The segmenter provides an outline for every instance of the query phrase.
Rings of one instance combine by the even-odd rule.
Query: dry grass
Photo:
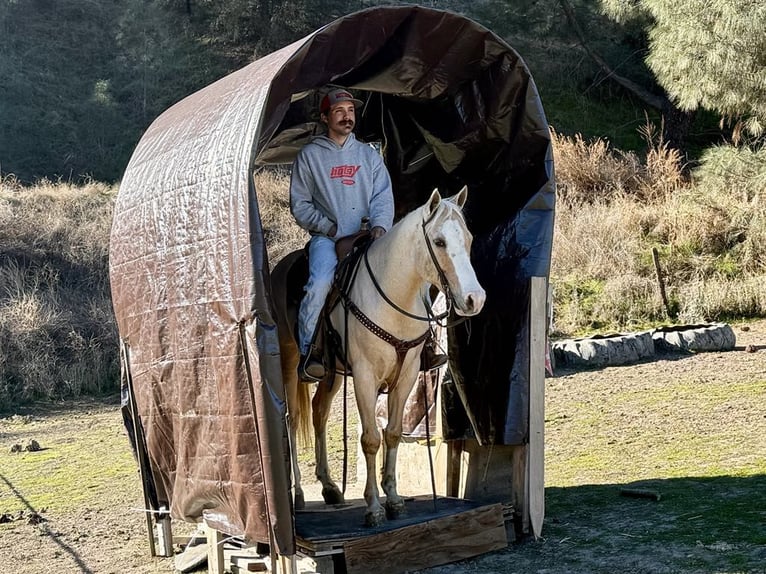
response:
[[[683,176],[677,154],[660,142],[655,145],[651,129],[645,130],[649,148],[645,158],[612,150],[602,139],[587,142],[578,136],[569,138],[554,134],[558,197],[551,277],[554,288],[554,331],[569,335],[597,331],[622,330],[664,322],[693,322],[764,316],[766,309],[760,290],[766,282],[766,260],[762,248],[766,240],[766,171],[763,151],[720,149],[707,155],[689,180]],[[662,305],[651,250],[657,249],[670,300],[670,314]]]
[[[270,265],[272,269],[280,259],[292,251],[300,249],[305,245],[309,238],[308,234],[298,226],[289,211],[289,172],[278,170],[264,170],[257,173],[255,177],[255,186],[258,194],[260,214],[265,236]]]
[[[56,398],[117,389],[118,363],[116,353],[117,337],[108,284],[108,242],[115,189],[100,183],[79,186],[43,181],[31,189],[23,187],[11,177],[0,180],[0,409],[35,398]]]
[[[652,124],[647,124],[641,131],[647,143],[646,157],[642,160],[637,154],[613,149],[607,140],[599,138],[586,142],[580,134],[570,137],[562,136],[552,130],[554,157],[558,182],[558,196],[560,201],[570,204],[591,203],[610,200],[621,195],[646,200],[664,197],[682,185],[683,177],[679,152],[670,148],[658,137]]]
[[[113,315],[108,277],[108,255],[113,203],[117,188],[94,182],[79,186],[44,180],[31,187],[23,186],[12,177],[0,178],[0,410],[38,398],[51,399],[114,391],[120,387],[116,323]],[[277,171],[263,171],[256,176],[260,210],[272,266],[285,254],[304,245],[309,236],[295,224],[289,212],[289,174]]]

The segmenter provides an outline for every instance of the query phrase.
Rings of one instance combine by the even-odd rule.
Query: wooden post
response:
[[[666,289],[660,266],[658,251],[656,247],[652,247],[652,255],[662,301],[666,311],[668,318],[673,318],[666,292]]]
[[[221,533],[216,529],[212,527],[205,521],[204,528],[207,539],[208,565],[208,574],[224,574],[225,566],[223,537]]]
[[[529,508],[528,501],[529,497],[528,488],[528,457],[527,455],[528,445],[518,445],[511,448],[511,481],[512,487],[511,496],[511,500],[514,510],[514,515],[518,534],[529,532]]]
[[[456,498],[460,497],[461,460],[463,451],[464,440],[454,440],[448,442],[447,458],[446,481],[445,490],[447,496]]]
[[[297,555],[288,556],[284,556],[280,555],[278,557],[279,568],[280,574],[298,574],[297,563]]]
[[[545,511],[544,498],[544,399],[547,320],[546,306],[547,292],[545,277],[532,277],[531,281],[529,321],[529,347],[530,351],[529,372],[529,443],[527,451],[527,480],[529,500],[529,514],[533,535],[538,539],[541,534]]]

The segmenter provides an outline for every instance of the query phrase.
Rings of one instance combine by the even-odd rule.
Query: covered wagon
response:
[[[269,544],[283,556],[296,552],[286,412],[268,261],[254,172],[263,166],[287,164],[318,129],[317,102],[328,85],[346,87],[364,102],[355,129],[359,140],[379,143],[393,182],[397,217],[423,202],[436,186],[447,195],[467,185],[470,192],[464,215],[475,238],[471,257],[488,298],[482,313],[448,332],[452,394],[445,407],[442,429],[444,440],[473,440],[478,447],[527,447],[530,433],[530,361],[540,370],[530,328],[531,280],[549,273],[555,196],[550,135],[536,86],[524,61],[507,43],[479,24],[457,14],[419,7],[380,7],[351,14],[227,76],[174,105],[152,123],[137,146],[124,175],[116,202],[110,250],[110,280],[120,337],[126,417],[141,464],[147,504],[154,510],[166,509],[175,520],[206,521],[225,532]]]

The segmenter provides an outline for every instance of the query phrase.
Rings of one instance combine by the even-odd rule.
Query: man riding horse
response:
[[[325,367],[314,343],[317,326],[322,309],[332,285],[338,261],[335,246],[337,239],[359,232],[362,218],[370,218],[370,235],[373,240],[383,236],[393,225],[394,201],[390,177],[381,157],[372,147],[358,141],[353,134],[356,107],[363,103],[344,89],[333,89],[325,95],[320,104],[320,119],[327,127],[327,134],[316,137],[300,150],[293,165],[290,189],[291,212],[299,226],[308,231],[311,236],[308,246],[309,262],[309,278],[304,288],[305,294],[299,308],[298,325],[300,359],[297,374],[302,382],[321,381],[325,375]],[[446,362],[447,356],[435,352],[433,341],[430,337],[422,349],[421,368],[425,370],[437,368]]]

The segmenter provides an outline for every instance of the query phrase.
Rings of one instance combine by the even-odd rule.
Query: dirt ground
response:
[[[659,389],[676,381],[713,382],[718,386],[755,383],[755,397],[766,398],[766,321],[734,326],[738,347],[733,351],[664,358],[636,365],[592,371],[560,373],[546,382],[546,520],[542,540],[527,540],[472,560],[430,569],[422,572],[456,574],[607,572],[657,573],[728,572],[766,572],[766,510],[763,493],[753,501],[751,526],[761,533],[740,545],[735,537],[714,542],[669,540],[660,537],[662,516],[645,502],[628,500],[590,513],[588,502],[605,498],[615,484],[648,479],[664,479],[663,488],[673,490],[674,469],[659,462],[655,468],[639,465],[626,454],[600,473],[582,468],[573,455],[572,420],[581,404],[585,409],[619,389],[639,388]],[[25,410],[0,420],[0,518],[0,571],[19,573],[135,573],[174,572],[173,560],[149,557],[141,489],[115,400],[68,403],[54,408]],[[745,433],[734,471],[699,469],[699,475],[745,475],[766,456],[766,416],[762,400],[736,404],[736,414],[730,409],[713,409],[705,413],[705,424],[691,432],[703,434],[730,425],[735,417],[752,431]],[[649,410],[637,421],[634,413],[621,413],[624,427],[610,429],[617,446],[631,445],[636,428],[657,423]],[[27,445],[32,438],[41,445],[41,452],[10,452],[14,444]],[[684,465],[682,475],[698,475],[684,450],[675,464]],[[744,556],[739,562],[722,559],[734,551]],[[683,519],[695,520],[695,507]],[[677,412],[685,418],[684,404],[677,405]],[[29,476],[27,471],[34,466],[39,476]]]

